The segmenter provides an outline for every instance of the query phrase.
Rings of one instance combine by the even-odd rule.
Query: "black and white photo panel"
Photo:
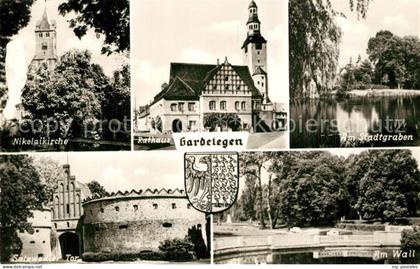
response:
[[[0,40],[0,151],[86,151],[131,150],[130,67],[129,63],[130,41],[130,27],[129,0],[109,1],[96,1],[38,0],[18,1],[6,0],[0,3],[1,15]]]
[[[131,9],[136,11],[132,16],[132,36],[133,92],[135,96],[134,119],[134,146],[136,150],[174,149],[179,147],[179,133],[200,138],[204,134],[226,136],[233,133],[242,133],[246,138],[246,144],[242,149],[287,148],[289,144],[287,131],[288,123],[287,26],[287,2],[282,0],[236,1],[188,0],[171,1],[159,0],[140,0],[131,2]]]
[[[291,148],[385,147],[400,146],[420,146],[420,78],[419,74],[420,44],[419,38],[420,32],[420,2],[411,0],[351,1],[338,0],[324,1],[310,0],[306,1],[289,0],[289,38],[290,144]]]
[[[200,199],[191,195],[200,189],[202,184],[191,184],[192,194],[187,196],[184,175],[183,154],[174,151],[169,153],[155,152],[148,153],[120,152],[116,154],[111,152],[61,153],[37,153],[14,155],[0,155],[0,174],[1,236],[1,263],[18,264],[75,263],[79,264],[118,263],[134,264],[147,263],[159,264],[178,263],[209,264],[211,249],[211,215],[203,210],[197,210],[189,199],[197,203]],[[189,176],[190,180],[200,182],[196,176]],[[206,188],[203,193],[208,193],[211,188]]]
[[[385,264],[419,264],[420,260],[418,243],[420,216],[420,179],[419,175],[420,151],[418,147],[417,148],[370,150],[358,149],[335,149],[315,151],[283,151],[249,152],[239,153],[240,180],[237,202],[227,211],[213,215],[213,251],[215,264]]]

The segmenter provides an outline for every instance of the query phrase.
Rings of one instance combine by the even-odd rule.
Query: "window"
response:
[[[195,111],[195,103],[188,103],[188,110],[191,111]]]
[[[241,104],[241,110],[246,110],[246,103],[244,100]]]
[[[39,233],[39,230],[38,229],[34,232]]]
[[[168,228],[172,227],[172,224],[170,223],[163,223],[162,226],[166,228]]]
[[[70,214],[70,207],[68,203],[66,206],[66,213],[69,214]]]
[[[66,222],[67,228],[71,227],[70,226],[70,223],[68,222]]]
[[[235,104],[235,110],[239,111],[240,102],[238,101],[236,101]]]
[[[191,204],[187,204],[187,209],[191,209]]]
[[[184,112],[184,103],[179,103],[178,105],[178,109],[180,112]]]
[[[263,88],[264,86],[264,82],[261,82],[262,86]]]
[[[263,49],[262,48],[262,43],[257,43],[256,45],[256,49],[259,50]]]
[[[176,203],[172,203],[172,209],[176,209]]]
[[[30,244],[35,244],[35,241],[30,241]]]
[[[227,102],[225,101],[221,101],[220,104],[220,110],[226,110],[227,108]]]
[[[120,225],[119,228],[120,229],[127,229],[128,228],[128,224],[122,224],[124,225]]]
[[[46,37],[50,37],[50,34],[48,33],[46,33]]]
[[[228,81],[229,80],[229,76],[225,76],[224,81]]]
[[[175,108],[177,108],[177,104],[171,104],[170,108],[171,106],[171,111],[174,112],[178,109]]]
[[[100,210],[101,213],[104,213],[104,209],[102,207]]]
[[[47,50],[48,46],[47,48],[47,44],[48,43],[44,42],[42,44],[42,50]]]
[[[120,209],[118,206],[117,207],[116,205],[115,209],[118,213]]]
[[[54,223],[54,227],[57,228],[57,223]]]
[[[153,204],[153,208],[156,209],[158,209],[158,204],[154,203],[156,204]]]
[[[137,211],[138,209],[138,205],[133,205],[134,211]]]
[[[189,123],[189,128],[190,130],[194,130],[196,126],[196,121],[192,120],[190,120]]]
[[[41,242],[45,244],[47,242],[45,241]]]
[[[38,258],[43,258],[44,256],[44,254],[40,253],[42,254],[38,254]],[[45,243],[45,241],[42,242]]]
[[[39,33],[39,37],[43,37],[43,34],[41,33]]]
[[[260,55],[260,51],[257,51],[257,55]]]
[[[229,90],[229,85],[225,85],[225,90]]]
[[[210,101],[209,104],[209,109],[212,110],[216,110],[216,101]]]

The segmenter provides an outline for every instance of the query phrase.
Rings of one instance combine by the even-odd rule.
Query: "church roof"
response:
[[[242,46],[242,49],[248,45],[248,44],[253,43],[267,43],[266,39],[261,35],[259,34],[253,34],[255,35],[251,35],[247,36],[247,37]]]
[[[252,0],[250,3],[248,8],[254,8],[255,7],[256,9],[257,6],[254,0]]]
[[[198,64],[184,63],[171,63],[169,85],[158,93],[155,97],[153,103],[154,103],[162,99],[171,100],[198,100],[203,90],[207,83],[217,72],[223,65]],[[255,88],[253,80],[247,66],[238,66],[232,65],[232,68],[247,85],[251,89],[253,97],[261,97],[259,91]]]
[[[37,22],[37,29],[40,30],[50,30],[52,25],[54,25],[54,23],[51,24],[48,18],[47,12],[47,8],[45,7],[43,15],[41,20]]]

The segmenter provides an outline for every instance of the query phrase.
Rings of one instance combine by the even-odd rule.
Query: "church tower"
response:
[[[54,68],[58,58],[57,56],[56,41],[56,25],[55,21],[49,21],[47,13],[47,7],[45,6],[44,12],[41,20],[37,22],[35,31],[36,41],[35,55],[31,63],[31,67],[34,67],[36,69],[43,63],[47,64],[49,70],[52,70]]]
[[[269,103],[268,93],[267,68],[267,42],[261,34],[261,23],[258,17],[258,8],[254,0],[251,0],[248,9],[249,15],[247,23],[247,35],[246,39],[243,44],[242,48],[243,52],[243,64],[248,66],[250,72],[253,78],[256,87],[264,97],[263,100],[264,103]]]

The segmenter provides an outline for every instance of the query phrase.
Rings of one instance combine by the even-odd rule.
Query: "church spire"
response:
[[[50,23],[48,18],[47,9],[47,5],[45,0],[45,5],[43,14],[42,18],[39,23],[38,25],[39,29],[50,29]]]

